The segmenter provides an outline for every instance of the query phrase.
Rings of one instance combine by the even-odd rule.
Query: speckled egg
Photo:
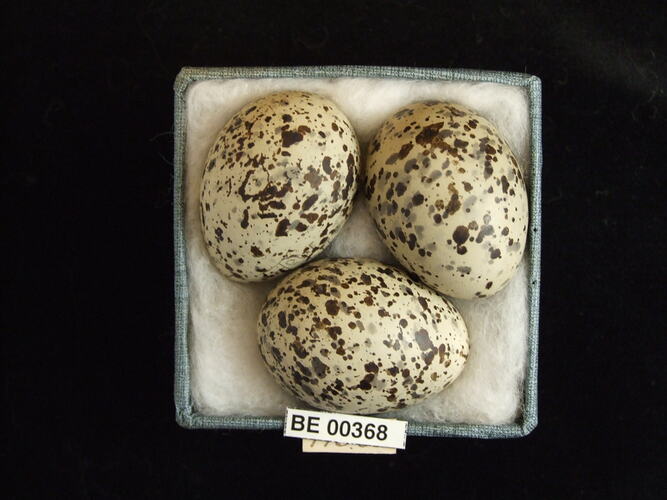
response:
[[[315,261],[288,275],[270,294],[260,313],[258,325],[260,351],[264,362],[280,385],[311,406],[325,410],[361,414],[379,413],[418,403],[442,390],[462,372],[468,353],[468,336],[466,326],[460,314],[448,300],[412,279],[399,269],[368,259],[330,259]]]
[[[248,104],[232,117],[222,129],[209,152],[204,171],[200,200],[201,221],[205,243],[214,263],[223,275],[238,281],[259,281],[278,276],[314,258],[332,240],[351,212],[359,167],[359,146],[351,124],[334,103],[319,95],[297,91],[274,93]]]
[[[489,121],[463,106],[442,102],[423,102],[413,104],[399,111],[383,124],[370,144],[365,179],[365,194],[379,234],[400,263],[418,275],[422,281],[441,293],[467,299],[490,296],[504,287],[519,266],[526,243],[528,220],[528,197],[520,168],[508,145]]]

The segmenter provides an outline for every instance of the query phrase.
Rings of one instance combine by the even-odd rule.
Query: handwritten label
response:
[[[379,447],[405,449],[407,429],[407,422],[398,420],[342,414],[302,410],[287,408],[285,420],[284,435],[288,437],[326,441],[349,444],[365,445]]]
[[[341,443],[308,439],[302,439],[302,451],[305,453],[336,453],[359,454],[396,454],[396,449],[392,448],[375,446],[361,445]]]

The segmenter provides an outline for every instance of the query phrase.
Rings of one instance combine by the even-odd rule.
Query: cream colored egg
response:
[[[439,292],[455,297],[468,299],[493,295],[505,286],[520,264],[526,243],[528,220],[528,198],[521,170],[509,147],[489,121],[463,106],[441,102],[426,102],[413,104],[399,111],[383,124],[370,144],[365,179],[365,195],[380,235],[399,262],[419,276],[421,280]]]
[[[367,259],[331,259],[315,261],[291,273],[271,292],[260,313],[258,324],[260,353],[266,365],[280,385],[311,406],[325,410],[362,414],[378,413],[418,403],[446,387],[461,373],[468,355],[468,336],[466,326],[460,314],[448,300],[410,278],[402,270]]]
[[[220,132],[209,152],[202,181],[200,201],[201,221],[205,241],[213,262],[223,275],[238,281],[260,281],[278,276],[312,259],[329,244],[351,213],[359,166],[359,152],[357,139],[351,124],[334,103],[319,95],[297,91],[272,94],[250,103],[233,116]]]

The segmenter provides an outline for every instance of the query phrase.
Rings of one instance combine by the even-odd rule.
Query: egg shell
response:
[[[360,414],[374,414],[418,403],[445,388],[461,373],[468,355],[468,334],[463,318],[448,300],[412,279],[401,270],[369,259],[330,259],[315,261],[288,275],[270,294],[260,313],[258,323],[260,353],[266,365],[280,385],[311,406],[324,410]]]
[[[259,281],[279,276],[313,258],[333,239],[351,213],[359,169],[359,145],[351,124],[333,102],[319,95],[296,91],[271,94],[248,104],[232,117],[222,129],[210,150],[205,165],[200,198],[201,223],[205,242],[213,262],[223,275],[238,281]]]
[[[396,113],[383,124],[370,144],[365,175],[365,194],[379,234],[398,261],[419,276],[422,281],[441,293],[458,298],[471,299],[493,295],[506,285],[520,264],[526,243],[528,222],[528,197],[521,170],[509,147],[489,120],[460,105],[434,101],[411,104]]]

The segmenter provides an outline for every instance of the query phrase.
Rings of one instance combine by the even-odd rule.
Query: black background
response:
[[[2,245],[9,255],[2,265],[3,456],[11,463],[4,488],[17,497],[118,498],[244,496],[283,496],[296,494],[366,496],[386,488],[398,496],[494,498],[658,498],[666,487],[665,420],[665,302],[660,297],[665,284],[665,217],[666,9],[664,2],[475,2],[337,1],[319,7],[297,2],[131,2],[9,3],[2,8],[3,58]],[[407,450],[393,457],[303,456],[297,440],[283,439],[278,432],[186,431],[175,424],[173,398],[173,283],[172,221],[173,81],[181,66],[278,66],[329,64],[459,67],[527,72],[542,77],[544,123],[543,262],[540,347],[539,427],[529,436],[518,440],[409,439]]]

